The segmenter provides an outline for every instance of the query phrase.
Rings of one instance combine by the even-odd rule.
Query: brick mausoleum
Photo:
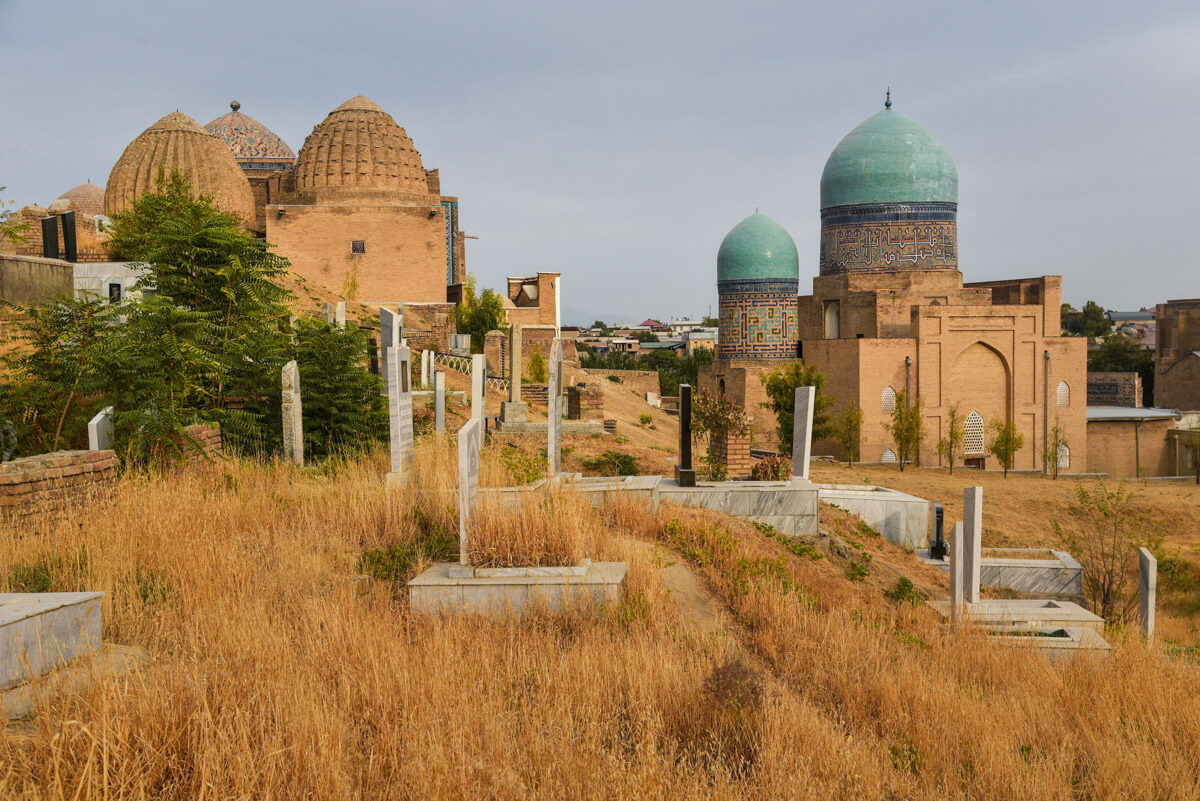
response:
[[[884,110],[867,119],[841,141],[827,160],[821,182],[821,241],[818,268],[811,294],[797,297],[798,261],[793,240],[781,226],[756,213],[729,232],[718,253],[719,337],[716,362],[700,371],[701,390],[725,394],[744,405],[752,418],[756,447],[775,448],[775,416],[760,405],[766,400],[760,377],[776,367],[798,358],[824,372],[835,420],[852,400],[864,411],[860,450],[863,461],[895,462],[894,444],[885,428],[901,392],[922,400],[926,437],[920,457],[921,464],[940,464],[936,443],[944,436],[947,412],[956,404],[965,422],[966,443],[961,458],[976,466],[998,467],[986,448],[992,423],[1015,423],[1025,442],[1015,461],[1015,469],[1041,469],[1047,429],[1059,425],[1069,444],[1054,455],[1064,473],[1086,471],[1086,340],[1060,337],[1061,277],[1053,276],[965,284],[959,268],[956,224],[958,184],[956,166],[942,143],[923,127],[892,109],[889,98]],[[814,454],[844,457],[840,447],[828,440],[814,444]]]

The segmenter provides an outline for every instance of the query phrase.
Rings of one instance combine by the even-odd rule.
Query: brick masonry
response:
[[[600,386],[581,384],[566,387],[567,403],[567,419],[574,420],[604,420],[604,404],[603,393]]]
[[[548,406],[548,385],[544,384],[528,384],[522,383],[521,390],[521,395],[522,401],[537,403]]]
[[[185,432],[199,447],[203,454],[190,451],[186,452],[185,461],[193,463],[204,462],[222,457],[223,451],[221,432],[219,426],[211,424],[196,424],[185,428]]]
[[[117,460],[113,450],[79,451],[61,451],[18,459],[0,465],[0,515],[11,517],[23,517],[43,509],[63,505],[112,488],[116,484]]]
[[[720,435],[714,435],[711,444],[712,456],[718,461],[725,461],[728,479],[735,480],[742,480],[750,478],[754,463],[750,453],[751,437],[748,433],[740,436]]]

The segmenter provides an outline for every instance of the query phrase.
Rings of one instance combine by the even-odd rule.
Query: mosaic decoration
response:
[[[208,132],[222,140],[229,146],[242,169],[279,169],[281,164],[289,166],[295,161],[295,154],[282,139],[256,120],[239,112],[240,104],[231,104],[233,111],[214,120],[204,127]]]
[[[794,358],[797,353],[798,332],[797,317],[797,299],[798,281],[765,279],[719,282],[719,325],[717,351],[718,358]]]
[[[456,234],[458,229],[458,205],[456,201],[442,200],[444,212],[446,233],[447,287],[459,282],[456,274],[457,238]]]
[[[1134,408],[1139,406],[1140,384],[1138,373],[1110,373],[1088,373],[1086,391],[1087,406],[1110,406]]]
[[[926,269],[958,269],[956,203],[899,203],[833,207],[822,211],[820,275],[829,275],[857,272]]]

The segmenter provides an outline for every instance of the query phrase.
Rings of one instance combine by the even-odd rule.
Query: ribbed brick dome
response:
[[[224,142],[209,133],[188,115],[173,111],[143,132],[126,148],[110,174],[105,192],[105,207],[109,214],[118,213],[128,208],[138,196],[156,190],[156,182],[160,176],[168,177],[175,171],[181,172],[191,184],[194,195],[209,194],[217,206],[240,217],[244,222],[251,223],[255,219],[253,194],[248,180]]]
[[[70,201],[72,209],[93,216],[102,215],[105,211],[105,190],[89,181],[64,193],[57,199]]]
[[[297,159],[295,171],[297,192],[319,203],[334,203],[351,200],[390,198],[399,195],[428,197],[429,193],[427,178],[419,154],[404,129],[397,124],[389,114],[368,98],[360,95],[347,101],[332,111],[307,137]]]

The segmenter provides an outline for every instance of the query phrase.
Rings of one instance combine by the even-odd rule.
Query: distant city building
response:
[[[1178,409],[1186,411],[1200,411],[1200,299],[1180,299],[1161,304],[1156,307],[1157,345],[1155,359],[1154,399],[1157,407]]]

